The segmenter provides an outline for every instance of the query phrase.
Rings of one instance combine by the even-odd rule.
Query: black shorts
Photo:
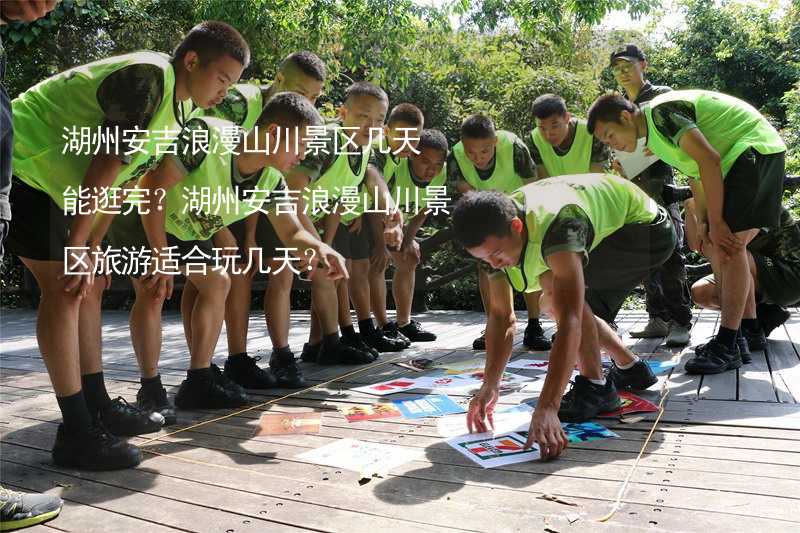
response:
[[[134,208],[129,214],[115,216],[107,235],[108,244],[115,249],[140,250],[150,248],[140,215]],[[167,233],[167,246],[175,248],[174,255],[178,265],[214,265],[221,260],[216,259],[212,240],[193,240],[185,241]],[[124,271],[116,268],[118,274],[125,274],[137,278],[144,274],[144,269],[134,268],[130,271]],[[128,261],[123,260],[120,265],[124,268]],[[126,257],[124,251],[122,257]]]
[[[7,238],[6,247],[7,251],[19,257],[43,261],[64,261],[64,248],[67,244],[71,218],[44,192],[33,188],[14,176],[10,195],[10,201],[13,212],[13,221]]]
[[[332,247],[346,259],[357,260],[369,259],[372,250],[373,240],[370,225],[366,220],[362,220],[361,228],[359,232],[349,231],[350,227],[340,223],[332,243]]]
[[[261,257],[268,258],[285,257],[285,252],[277,252],[277,248],[284,248],[286,247],[277,234],[272,224],[269,220],[266,215],[259,214],[256,229],[256,244],[261,250]],[[241,220],[232,224],[228,228],[236,240],[239,247],[239,253],[242,257],[246,257],[242,248],[244,239],[245,227],[245,220]]]
[[[609,322],[613,322],[623,303],[632,290],[644,280],[650,273],[666,262],[675,250],[676,242],[676,233],[669,216],[663,207],[659,207],[659,213],[651,224],[627,224],[603,240],[588,256],[588,262],[584,268],[584,275],[586,287],[586,299],[595,315]]]
[[[785,171],[785,152],[767,155],[763,155],[752,149],[748,149],[739,156],[730,170],[724,180],[724,196],[723,217],[733,233],[749,229],[772,228],[778,227],[782,201]]]
[[[790,306],[800,301],[800,264],[782,259],[769,257],[755,252],[751,252],[756,266],[758,292],[759,300],[773,303],[784,306]]]

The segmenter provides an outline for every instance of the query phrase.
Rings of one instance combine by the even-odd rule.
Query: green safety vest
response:
[[[411,173],[411,165],[408,158],[403,158],[398,164],[395,171],[393,180],[389,186],[390,191],[393,195],[396,207],[405,215],[406,214],[413,216],[426,209],[428,201],[427,187],[433,186],[438,187],[445,186],[447,180],[445,164],[442,169],[432,180],[422,187],[416,184],[412,178]]]
[[[241,198],[237,193],[233,182],[235,159],[233,153],[222,153],[222,132],[224,128],[232,128],[236,125],[226,120],[209,117],[198,117],[209,126],[209,150],[199,167],[191,171],[176,185],[167,191],[165,199],[165,228],[168,233],[184,241],[197,240],[207,240],[224,227],[245,218],[259,209],[272,191],[282,183],[283,176],[276,168],[264,167],[256,176],[252,176],[238,186],[240,195],[247,190],[253,191],[248,198]],[[191,191],[197,191],[198,196],[204,187],[209,192],[210,202],[214,207],[214,212],[207,213],[197,210],[189,210],[190,203],[196,203],[192,198]]]
[[[575,204],[585,212],[592,224],[595,236],[588,251],[593,250],[606,238],[626,224],[651,223],[658,213],[658,205],[637,186],[629,181],[614,175],[593,173],[548,178],[529,184],[512,193],[511,197],[524,213],[528,239],[520,259],[521,266],[514,266],[503,269],[514,289],[519,292],[532,292],[540,290],[539,276],[550,269],[542,254],[542,242],[551,224],[563,207]]]
[[[356,213],[349,213],[342,216],[342,223],[351,222],[363,212],[363,198],[366,193],[363,189],[362,184],[368,167],[371,145],[368,145],[362,148],[361,164],[357,174],[353,173],[350,167],[348,154],[344,153],[339,154],[333,164],[316,180],[311,182],[304,194],[308,210],[308,216],[314,221],[320,221],[327,214],[320,209],[315,214],[312,209],[313,190],[326,190],[329,205],[333,205],[341,196],[345,187],[360,187],[361,199]],[[346,146],[346,140],[337,130],[336,135],[340,135],[340,147]],[[335,124],[327,127],[334,128]],[[352,149],[348,145],[348,150]]]
[[[695,179],[700,179],[699,166],[694,159],[655,128],[652,116],[653,109],[663,103],[677,100],[688,101],[694,104],[698,129],[721,157],[722,176],[726,176],[738,157],[750,147],[762,154],[772,154],[786,151],[786,146],[778,133],[760,113],[748,103],[734,97],[721,93],[702,90],[680,90],[662,94],[641,106],[646,118],[648,132],[647,147],[664,162]]]
[[[111,186],[116,186],[142,175],[157,163],[156,146],[160,144],[165,147],[172,143],[162,138],[166,129],[173,133],[172,138],[176,137],[181,127],[173,107],[175,79],[174,71],[168,55],[147,51],[143,51],[109,58],[70,69],[38,83],[13,100],[14,132],[13,164],[14,174],[31,187],[47,193],[60,207],[64,208],[64,191],[69,187],[77,189],[82,183],[94,153],[80,155],[68,150],[64,153],[67,143],[66,130],[90,128],[94,136],[103,123],[105,115],[96,98],[96,94],[103,81],[114,72],[135,64],[150,64],[159,67],[164,72],[162,100],[148,124],[141,127],[149,132],[141,136],[143,153],[139,151],[131,154],[131,162],[121,168]]]
[[[249,83],[241,83],[233,86],[229,89],[226,98],[232,98],[239,102],[244,102],[246,106],[244,115],[241,119],[241,123],[236,124],[244,130],[248,132],[253,129],[261,114],[264,105],[262,92],[261,88],[257,85]],[[214,107],[209,109],[198,108],[194,111],[193,116],[201,117],[205,116],[214,117],[236,122],[233,117],[225,115],[218,105]]]
[[[484,181],[480,178],[474,165],[467,157],[462,142],[458,142],[453,148],[453,152],[456,161],[466,182],[477,190],[492,190],[509,193],[521,187],[524,183],[523,178],[517,174],[514,168],[514,142],[519,138],[514,134],[508,131],[498,130],[496,134],[498,140],[495,155],[495,168],[490,178]]]
[[[531,133],[532,141],[538,150],[549,177],[573,174],[591,173],[591,156],[593,137],[588,131],[586,121],[578,118],[574,139],[567,153],[562,156],[557,153],[552,145],[545,140],[537,126]]]
[[[376,140],[372,143],[372,149],[386,154],[386,158],[384,166],[381,170],[384,180],[388,183],[392,178],[397,167],[398,161],[391,152],[391,150],[383,137],[382,139]],[[404,158],[397,158],[401,160]]]

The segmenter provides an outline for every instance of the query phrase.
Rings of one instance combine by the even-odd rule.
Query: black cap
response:
[[[639,60],[640,61],[645,61],[646,57],[644,53],[637,45],[631,44],[627,44],[615,50],[610,57],[610,64],[613,64],[616,59],[623,59],[627,61]]]

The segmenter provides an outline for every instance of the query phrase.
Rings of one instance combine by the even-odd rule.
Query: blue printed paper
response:
[[[667,361],[659,360],[646,360],[647,365],[648,365],[654,374],[660,374],[665,373],[677,365],[677,361],[665,360]]]
[[[583,423],[562,423],[562,427],[567,435],[569,442],[575,443],[586,442],[610,438],[618,438],[618,435],[599,424],[590,422]]]
[[[440,394],[438,395],[428,395],[417,399],[407,400],[394,400],[394,403],[405,418],[414,419],[429,417],[438,417],[453,414],[457,414],[466,412],[463,408],[446,395]]]

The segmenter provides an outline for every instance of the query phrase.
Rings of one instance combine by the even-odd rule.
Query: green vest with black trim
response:
[[[284,177],[276,168],[264,167],[255,175],[238,184],[233,182],[236,159],[233,153],[223,153],[222,131],[226,128],[234,128],[235,124],[226,120],[210,117],[197,117],[208,125],[209,151],[199,166],[190,172],[176,185],[167,191],[165,199],[165,230],[170,234],[184,241],[209,239],[219,230],[256,212],[282,182]],[[192,203],[197,203],[196,196],[205,196],[211,198],[209,204],[213,204],[213,212],[206,213],[199,210],[190,209]],[[209,194],[200,193],[205,187]],[[249,196],[244,197],[245,191],[249,191]]]
[[[327,190],[328,207],[335,205],[336,201],[342,196],[344,187],[359,187],[360,202],[355,212],[342,215],[342,223],[349,223],[363,213],[364,205],[363,197],[366,193],[362,186],[365,176],[369,161],[371,145],[362,147],[361,162],[357,173],[353,172],[350,166],[348,153],[342,153],[338,154],[333,164],[317,179],[308,184],[308,191],[304,191],[309,217],[314,221],[318,221],[328,214],[321,210],[313,211],[312,201],[315,190]],[[345,137],[336,130],[335,135],[339,135],[339,147],[347,147],[348,151],[353,149],[346,142]],[[326,128],[334,128],[338,125],[331,125]]]
[[[658,213],[658,205],[637,186],[629,181],[614,175],[593,173],[547,178],[527,185],[512,193],[511,198],[516,202],[524,217],[528,240],[520,258],[520,265],[503,269],[514,289],[519,292],[533,292],[541,289],[538,277],[550,269],[542,254],[542,242],[550,226],[563,207],[574,204],[585,212],[591,222],[595,236],[587,252],[593,250],[606,238],[626,224],[650,224]]]
[[[689,101],[694,105],[697,127],[710,144],[720,154],[722,175],[726,176],[738,157],[750,147],[764,155],[786,151],[786,146],[778,133],[760,113],[748,103],[727,94],[702,90],[680,90],[662,94],[642,105],[647,124],[647,148],[666,163],[695,179],[700,179],[699,165],[691,156],[665,136],[654,126],[652,112],[658,105],[676,100]]]
[[[588,131],[586,121],[578,118],[573,142],[567,153],[562,156],[555,152],[555,148],[545,140],[537,126],[531,133],[532,141],[538,150],[545,168],[550,177],[565,175],[591,173],[591,156],[593,137]]]
[[[386,155],[386,157],[383,168],[380,170],[384,179],[387,183],[391,180],[398,165],[398,161],[401,161],[406,158],[399,158],[395,159],[394,155],[391,153],[391,149],[384,138],[373,141],[372,150],[377,151]]]
[[[260,86],[248,83],[240,83],[229,88],[226,98],[234,101],[234,105],[243,105],[243,109],[236,109],[236,117],[225,115],[220,106],[216,106],[205,110],[199,107],[192,116],[201,117],[206,116],[219,118],[235,122],[239,127],[248,132],[254,128],[262,112],[264,104],[262,91]]]
[[[474,165],[467,156],[462,142],[458,142],[453,148],[453,153],[456,161],[466,182],[476,190],[492,190],[509,193],[525,184],[523,178],[516,173],[514,166],[514,143],[518,138],[515,134],[499,129],[496,133],[497,141],[495,149],[495,166],[492,174],[489,179],[482,180],[479,175]]]
[[[91,149],[88,154],[75,154],[67,148],[67,130],[89,128],[94,136],[104,121],[105,114],[96,97],[97,91],[108,76],[126,67],[137,64],[153,64],[163,71],[162,99],[148,124],[141,126],[149,132],[138,137],[141,141],[141,150],[132,153],[130,163],[122,166],[111,186],[117,186],[141,175],[154,166],[163,153],[156,156],[157,145],[165,147],[171,145],[171,140],[162,138],[165,130],[169,130],[173,139],[178,135],[181,126],[175,113],[174,102],[175,74],[168,55],[155,52],[143,51],[109,58],[73,68],[38,83],[13,100],[14,132],[13,164],[14,174],[31,187],[43,191],[63,209],[65,188],[80,188],[94,155]],[[123,131],[119,131],[119,137],[123,138]]]
[[[413,179],[411,173],[411,164],[409,158],[403,158],[398,164],[395,171],[393,179],[389,186],[390,191],[394,199],[396,207],[405,215],[413,216],[426,209],[428,201],[427,187],[437,187],[446,186],[447,177],[446,172],[446,165],[443,165],[442,170],[429,182],[424,186],[418,185]]]

